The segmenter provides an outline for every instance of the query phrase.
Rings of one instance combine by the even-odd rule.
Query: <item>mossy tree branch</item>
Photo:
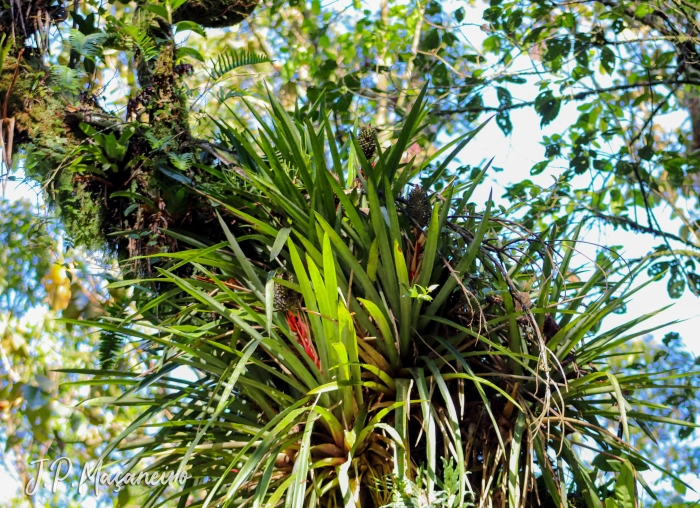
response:
[[[10,34],[0,72],[0,94],[6,165],[9,173],[10,160],[22,155],[24,172],[43,186],[48,201],[58,211],[67,231],[76,243],[91,249],[116,251],[122,258],[159,252],[177,247],[174,239],[163,234],[163,229],[178,228],[202,232],[208,206],[199,196],[189,193],[182,180],[203,184],[209,176],[192,165],[203,157],[211,157],[211,150],[202,150],[200,143],[192,139],[188,119],[189,107],[180,78],[192,67],[179,61],[173,26],[185,20],[206,27],[231,26],[241,21],[253,11],[259,0],[220,0],[168,1],[166,5],[135,1],[125,19],[112,20],[108,27],[92,27],[72,36],[111,48],[133,52],[133,62],[139,89],[129,102],[126,119],[105,111],[92,96],[92,82],[81,84],[77,78],[80,68],[95,77],[96,62],[87,51],[70,60],[71,67],[49,66],[45,50],[49,27],[36,21],[48,19],[58,25],[67,18],[64,3],[50,4],[21,0],[15,8],[0,7],[0,32]]]

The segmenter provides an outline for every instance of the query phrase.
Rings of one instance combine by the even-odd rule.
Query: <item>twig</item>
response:
[[[666,86],[687,84],[694,85],[700,85],[700,80],[685,79],[680,80],[650,82],[620,85],[611,87],[580,92],[571,96],[566,98],[568,100],[579,101],[593,95],[631,89],[657,86],[662,85]],[[497,107],[486,106],[480,107],[468,107],[434,111],[432,115],[443,116],[461,113],[478,112],[500,112],[523,108],[535,105],[536,101],[534,100]]]

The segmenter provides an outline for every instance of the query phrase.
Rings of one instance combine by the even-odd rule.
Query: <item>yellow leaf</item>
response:
[[[71,297],[70,280],[67,276],[66,269],[62,266],[58,264],[53,264],[42,279],[47,295],[47,299],[50,307],[53,311],[59,311],[65,309],[68,305]]]

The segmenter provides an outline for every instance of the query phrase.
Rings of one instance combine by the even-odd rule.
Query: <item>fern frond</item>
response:
[[[216,91],[216,98],[219,103],[222,103],[231,98],[239,97],[243,97],[248,95],[244,93],[239,91],[231,91],[221,88]]]
[[[144,59],[144,60],[149,61],[155,59],[158,55],[158,51],[156,47],[155,43],[151,37],[144,33],[139,33],[133,40],[135,45],[139,48]]]
[[[99,351],[100,355],[100,369],[107,370],[111,369],[114,364],[117,355],[120,351],[124,342],[124,337],[121,335],[113,332],[103,331],[100,337]]]
[[[168,156],[171,163],[174,167],[182,171],[186,171],[195,161],[193,153],[189,153],[179,154],[169,153]]]
[[[142,58],[146,61],[154,60],[158,55],[159,52],[153,39],[145,33],[137,29],[137,27],[130,26],[128,27],[124,27],[130,37],[134,47],[134,50],[138,49],[140,51]]]
[[[55,65],[51,67],[50,74],[51,82],[60,90],[74,93],[77,92],[80,86],[80,74],[77,70],[61,65]]]
[[[71,29],[69,33],[69,39],[70,47],[79,54],[87,58],[91,59],[95,57],[103,44],[109,38],[108,34],[101,32],[86,35],[75,29]]]
[[[219,79],[234,69],[244,66],[272,62],[267,56],[244,51],[227,50],[216,58],[212,60],[213,66],[212,75],[214,79]]]
[[[153,132],[147,131],[144,136],[148,141],[150,145],[152,150],[157,151],[164,150],[173,140],[173,136],[167,136],[163,138],[158,138],[151,133]]]

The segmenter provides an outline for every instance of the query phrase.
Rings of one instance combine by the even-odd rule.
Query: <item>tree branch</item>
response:
[[[578,101],[583,100],[589,96],[623,90],[648,87],[652,87],[662,85],[669,86],[686,84],[691,85],[700,86],[700,80],[685,79],[680,80],[648,82],[631,84],[619,85],[611,87],[586,91],[577,93],[571,96],[560,96],[561,100],[574,101]],[[440,110],[433,113],[433,115],[444,116],[461,113],[486,112],[500,112],[534,106],[536,101],[535,100],[498,107],[489,107],[491,106],[458,108],[447,110]]]
[[[626,217],[614,216],[604,214],[587,207],[580,208],[590,213],[595,217],[613,225],[620,225],[624,227],[628,227],[634,231],[672,240],[677,241],[687,246],[700,251],[700,246],[697,245],[671,233],[665,232],[652,227],[644,226]]]

